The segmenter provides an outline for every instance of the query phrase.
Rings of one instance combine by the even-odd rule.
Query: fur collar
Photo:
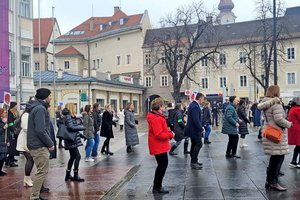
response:
[[[281,104],[281,102],[280,98],[276,97],[272,98],[268,97],[265,97],[262,101],[262,102],[258,104],[258,109],[261,110],[265,110],[276,104]]]

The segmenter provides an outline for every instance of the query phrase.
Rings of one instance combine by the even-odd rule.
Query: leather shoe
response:
[[[191,169],[199,170],[203,170],[201,169],[203,168],[201,164],[200,166],[198,163],[191,163]]]
[[[285,191],[288,189],[286,188],[281,186],[281,185],[277,183],[275,184],[269,184],[269,187],[267,188],[279,191]]]
[[[49,193],[50,191],[50,189],[43,186],[42,187],[40,191],[40,193]]]
[[[236,155],[232,155],[232,157],[237,159],[242,158],[240,156]]]
[[[284,176],[285,174],[281,171],[280,170],[278,176]]]
[[[157,194],[168,194],[169,192],[169,191],[164,189],[163,187],[159,188],[155,188],[153,187],[152,193]]]
[[[233,158],[233,156],[229,154],[226,154],[225,157],[228,158]]]

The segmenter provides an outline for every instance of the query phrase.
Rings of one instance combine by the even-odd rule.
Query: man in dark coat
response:
[[[212,105],[212,112],[213,118],[212,123],[213,127],[214,125],[218,126],[218,106],[216,101],[214,101]]]
[[[195,100],[191,103],[190,104],[188,110],[188,116],[187,125],[185,129],[185,135],[191,138],[191,147],[190,151],[191,159],[191,168],[194,169],[198,170],[202,169],[202,163],[198,163],[198,155],[202,146],[202,135],[204,128],[203,130],[202,123],[201,110],[200,106],[202,103],[204,99],[204,95],[202,93],[198,93],[196,96]]]
[[[100,104],[96,103],[93,106],[93,110],[92,115],[94,123],[94,141],[95,141],[92,152],[91,156],[96,158],[99,157],[98,153],[98,149],[100,141],[100,137],[99,132],[102,119],[99,105]]]

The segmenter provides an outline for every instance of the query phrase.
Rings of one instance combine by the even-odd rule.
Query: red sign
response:
[[[119,81],[123,83],[133,84],[133,78],[128,76],[119,76]]]
[[[11,101],[11,94],[7,92],[4,92],[4,104],[5,104],[9,106]]]
[[[186,96],[190,96],[191,94],[191,90],[185,90],[185,94]]]

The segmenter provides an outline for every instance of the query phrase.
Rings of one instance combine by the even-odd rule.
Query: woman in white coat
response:
[[[117,114],[118,120],[119,126],[120,124],[120,130],[122,131],[123,130],[124,122],[125,115],[124,114],[124,109],[121,109]]]

